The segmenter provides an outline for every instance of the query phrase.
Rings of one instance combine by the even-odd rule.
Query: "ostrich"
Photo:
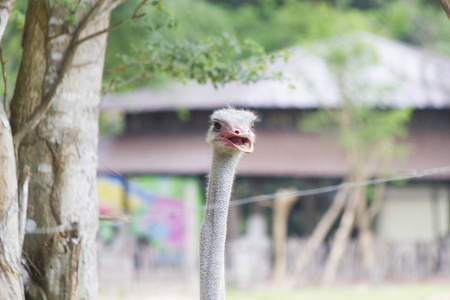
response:
[[[212,163],[206,195],[206,205],[204,221],[201,228],[200,239],[200,288],[201,300],[225,300],[225,277],[224,262],[227,219],[229,203],[236,165],[243,153],[253,153],[255,136],[253,132],[253,125],[257,118],[253,112],[231,108],[215,110],[211,116],[211,125],[206,140],[212,148]]]

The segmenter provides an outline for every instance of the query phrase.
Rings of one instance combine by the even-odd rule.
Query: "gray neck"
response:
[[[201,300],[214,300],[225,299],[225,275],[224,268],[225,246],[227,223],[228,210],[236,166],[242,153],[225,154],[223,153],[213,153],[212,167],[209,176],[204,223],[201,228],[200,245],[200,274],[201,296]]]
[[[210,172],[207,193],[205,218],[210,215],[207,213],[213,211],[216,209],[224,209],[228,210],[228,206],[231,194],[234,178],[235,170],[242,153],[238,153],[225,155],[223,154],[218,155],[213,153],[212,167]]]

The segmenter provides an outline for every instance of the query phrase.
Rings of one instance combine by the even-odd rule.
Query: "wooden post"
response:
[[[274,283],[278,285],[282,284],[286,273],[286,251],[287,229],[287,223],[290,210],[299,197],[294,194],[298,191],[292,188],[293,189],[281,189],[277,190],[274,202],[274,207],[273,234],[275,250],[274,277]]]

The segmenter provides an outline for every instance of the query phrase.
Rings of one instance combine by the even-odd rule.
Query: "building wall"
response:
[[[125,117],[125,134],[129,135],[162,134],[205,134],[208,126],[209,120],[212,110],[180,110],[178,111],[142,112],[128,112]],[[300,129],[302,120],[318,109],[305,109],[301,110],[295,109],[264,109],[260,108],[255,110],[261,121],[256,124],[257,129],[288,131]],[[408,124],[409,130],[422,130],[447,131],[450,127],[449,109],[443,109],[439,110],[431,109],[416,109],[413,113],[411,119]]]
[[[130,135],[142,135],[149,134],[153,135],[164,134],[206,134],[212,110],[195,110],[191,111],[174,111],[127,113],[125,117],[125,134]],[[312,109],[305,110],[287,109],[257,109],[256,112],[262,121],[256,124],[256,129],[279,130],[298,130],[300,122],[305,116],[316,110]]]
[[[392,241],[429,241],[443,236],[449,233],[449,226],[450,222],[449,217],[450,210],[449,201],[449,185],[427,184],[421,185],[411,185],[400,187],[388,187],[386,191],[385,201],[378,217],[377,224],[377,232],[380,237]]]
[[[156,252],[160,254],[161,259],[178,260],[184,260],[184,255],[194,247],[197,248],[198,233],[202,214],[201,206],[203,202],[203,192],[200,180],[196,177],[137,175],[124,177],[112,174],[106,174],[98,176],[98,194],[100,213],[104,215],[116,215],[125,214],[130,217],[126,227],[132,235],[155,248]],[[107,241],[113,240],[118,232],[116,224],[104,221],[100,226],[100,239]]]

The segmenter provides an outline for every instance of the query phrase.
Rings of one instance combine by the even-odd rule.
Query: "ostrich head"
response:
[[[255,136],[253,130],[255,121],[259,118],[251,111],[229,107],[230,108],[215,110],[210,119],[211,125],[207,135],[207,141],[213,148],[214,152],[226,154],[253,153]]]

